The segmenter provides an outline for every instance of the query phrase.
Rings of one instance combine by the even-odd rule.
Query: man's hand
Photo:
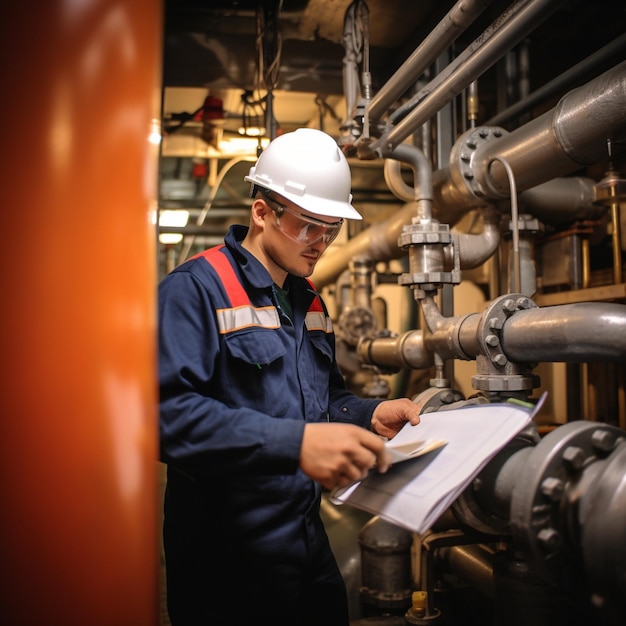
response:
[[[392,438],[404,425],[407,421],[414,425],[419,424],[420,420],[418,406],[408,398],[400,398],[382,402],[376,408],[373,413],[371,423],[372,428],[377,434],[387,438]]]
[[[384,441],[377,435],[361,427],[352,424],[334,423],[309,423],[305,425],[300,454],[300,467],[307,475],[327,489],[346,486],[365,477],[370,469],[376,466],[379,472],[386,472],[390,464],[390,456],[384,445]]]

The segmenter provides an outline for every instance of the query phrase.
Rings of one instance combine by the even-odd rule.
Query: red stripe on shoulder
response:
[[[199,253],[196,257],[203,257],[215,269],[223,284],[227,294],[233,307],[248,305],[250,304],[250,300],[237,275],[229,259],[222,250],[225,246],[222,244]]]

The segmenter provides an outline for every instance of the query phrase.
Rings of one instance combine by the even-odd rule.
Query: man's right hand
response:
[[[352,424],[334,423],[307,423],[304,429],[300,457],[300,468],[310,477],[329,490],[339,487],[344,487],[365,477],[370,469],[376,467],[380,473],[386,472],[390,465],[390,456],[384,445],[384,440],[377,435],[361,427]]]

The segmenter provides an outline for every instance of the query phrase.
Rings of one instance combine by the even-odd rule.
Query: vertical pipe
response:
[[[0,20],[0,42],[3,134],[0,179],[3,198],[3,236],[0,271],[4,300],[0,313],[1,376],[0,381],[0,498],[2,509],[0,556],[5,577],[1,593],[1,622],[15,626],[40,624],[69,626],[152,625],[158,623],[157,446],[155,375],[155,213],[157,150],[148,140],[153,118],[159,118],[162,9],[158,0],[45,1],[12,3],[10,18]]]

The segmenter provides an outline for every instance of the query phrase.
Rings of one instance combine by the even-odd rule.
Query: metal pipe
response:
[[[520,213],[529,213],[548,224],[557,225],[570,224],[577,220],[598,218],[605,212],[605,208],[593,204],[595,199],[594,192],[595,180],[585,177],[568,177],[566,178],[557,178],[533,187],[519,194],[519,203]]]
[[[413,168],[415,181],[414,190],[414,199],[417,204],[417,217],[421,219],[430,219],[432,212],[432,200],[433,196],[432,183],[432,168],[430,163],[426,159],[422,151],[413,146],[404,144],[398,146],[389,156],[389,158],[409,164]]]
[[[413,330],[396,337],[363,338],[357,346],[357,354],[363,362],[389,368],[428,369],[433,363],[433,354],[426,349],[423,332],[419,330]]]
[[[566,121],[584,128],[585,135],[570,147],[575,151],[589,150],[592,145],[599,153],[605,150],[607,132],[618,135],[626,129],[626,117],[623,113],[624,91],[626,64],[622,64],[576,91],[575,99],[564,98],[559,108],[552,111],[508,135],[479,147],[482,168],[497,156],[504,156],[515,173],[518,191],[531,189],[520,194],[520,201],[523,211],[535,214],[534,207],[544,215],[551,217],[562,213],[565,217],[568,203],[560,198],[571,200],[573,218],[585,210],[593,196],[593,184],[591,180],[572,178],[553,181],[554,176],[562,176],[581,166],[567,159],[555,156],[552,126]],[[396,244],[403,226],[411,221],[416,209],[414,204],[406,206],[387,221],[376,224],[358,235],[319,262],[312,278],[319,289],[335,280],[355,255],[368,253],[375,262],[397,258],[403,253]],[[453,176],[450,168],[441,169],[433,174],[434,213],[440,221],[453,224],[468,210],[485,204],[490,195],[501,198],[508,188],[508,178],[502,165],[498,170],[495,162],[488,176],[498,175],[494,181],[502,189],[496,193],[490,191],[493,183],[485,188],[485,198],[477,198],[468,187],[459,183],[463,178],[457,174]],[[587,119],[602,120],[600,127],[587,123]],[[474,168],[477,177],[483,176],[477,164]],[[598,153],[591,162],[600,157]],[[573,107],[582,101],[582,106]]]
[[[565,362],[626,361],[626,305],[611,303],[576,303],[542,308],[533,308],[516,312],[505,323],[502,329],[502,348],[507,357],[513,362]]]
[[[422,42],[376,95],[372,100],[368,110],[370,121],[375,122],[380,119],[390,106],[400,98],[417,80],[443,51],[463,33],[493,0],[459,0]]]
[[[491,207],[486,207],[480,211],[483,221],[483,228],[482,232],[478,234],[460,233],[454,233],[458,243],[461,269],[472,269],[480,266],[492,256],[497,250],[501,240],[500,233],[500,225],[499,214]],[[445,252],[448,252],[449,248],[445,248]]]
[[[402,121],[371,144],[370,149],[385,157],[418,127],[464,90],[470,83],[481,75],[552,13],[562,4],[564,0],[519,0],[510,7],[477,39],[469,46],[432,81],[412,98],[411,102],[419,103]]]
[[[589,79],[593,70],[605,71],[607,61],[619,61],[626,51],[626,33],[557,77],[518,102],[497,114],[487,121],[484,125],[493,126],[502,125],[517,118],[531,109],[570,88],[580,80]]]
[[[491,161],[497,156],[505,159],[513,169],[518,189],[524,190],[556,177],[564,175],[606,158],[606,142],[608,138],[623,138],[626,131],[626,116],[623,111],[626,100],[626,60],[585,85],[565,95],[555,108],[509,134],[505,134],[495,141],[485,142],[477,147],[472,168],[476,178],[476,182],[488,198],[508,197],[509,189],[507,172],[500,163]]]
[[[502,351],[511,362],[532,363],[539,361],[556,362],[626,361],[626,306],[612,303],[578,303],[520,310],[506,320],[501,332]],[[428,332],[411,331],[400,336],[362,340],[357,349],[360,357],[367,363],[389,366],[423,369],[432,365],[434,353],[445,359],[455,358],[469,360],[483,353],[479,335],[481,317],[478,313],[449,318],[442,316],[432,298],[426,297],[421,301]]]
[[[405,225],[411,223],[416,217],[429,218],[432,210],[432,174],[429,164],[419,149],[406,145],[401,145],[393,152],[396,157],[410,164],[416,176],[415,187],[409,187],[401,178],[399,162],[394,158],[388,160],[392,165],[385,164],[385,178],[392,191],[404,199],[411,198],[415,200],[407,205],[387,221],[379,223],[362,232],[337,249],[333,254],[321,258],[311,279],[319,290],[334,281],[355,256],[366,255],[376,261],[388,260],[398,258],[404,254],[398,243],[398,239]],[[478,234],[458,234],[460,265],[461,269],[469,269],[480,266],[497,249],[500,240],[499,225],[496,213],[488,206],[483,213],[483,231]],[[446,249],[445,252],[449,257],[453,251]]]
[[[493,551],[482,545],[468,545],[464,546],[455,546],[441,549],[438,554],[438,558],[445,562],[453,573],[463,580],[471,584],[472,588],[477,590],[488,598],[494,599],[493,566]]]

